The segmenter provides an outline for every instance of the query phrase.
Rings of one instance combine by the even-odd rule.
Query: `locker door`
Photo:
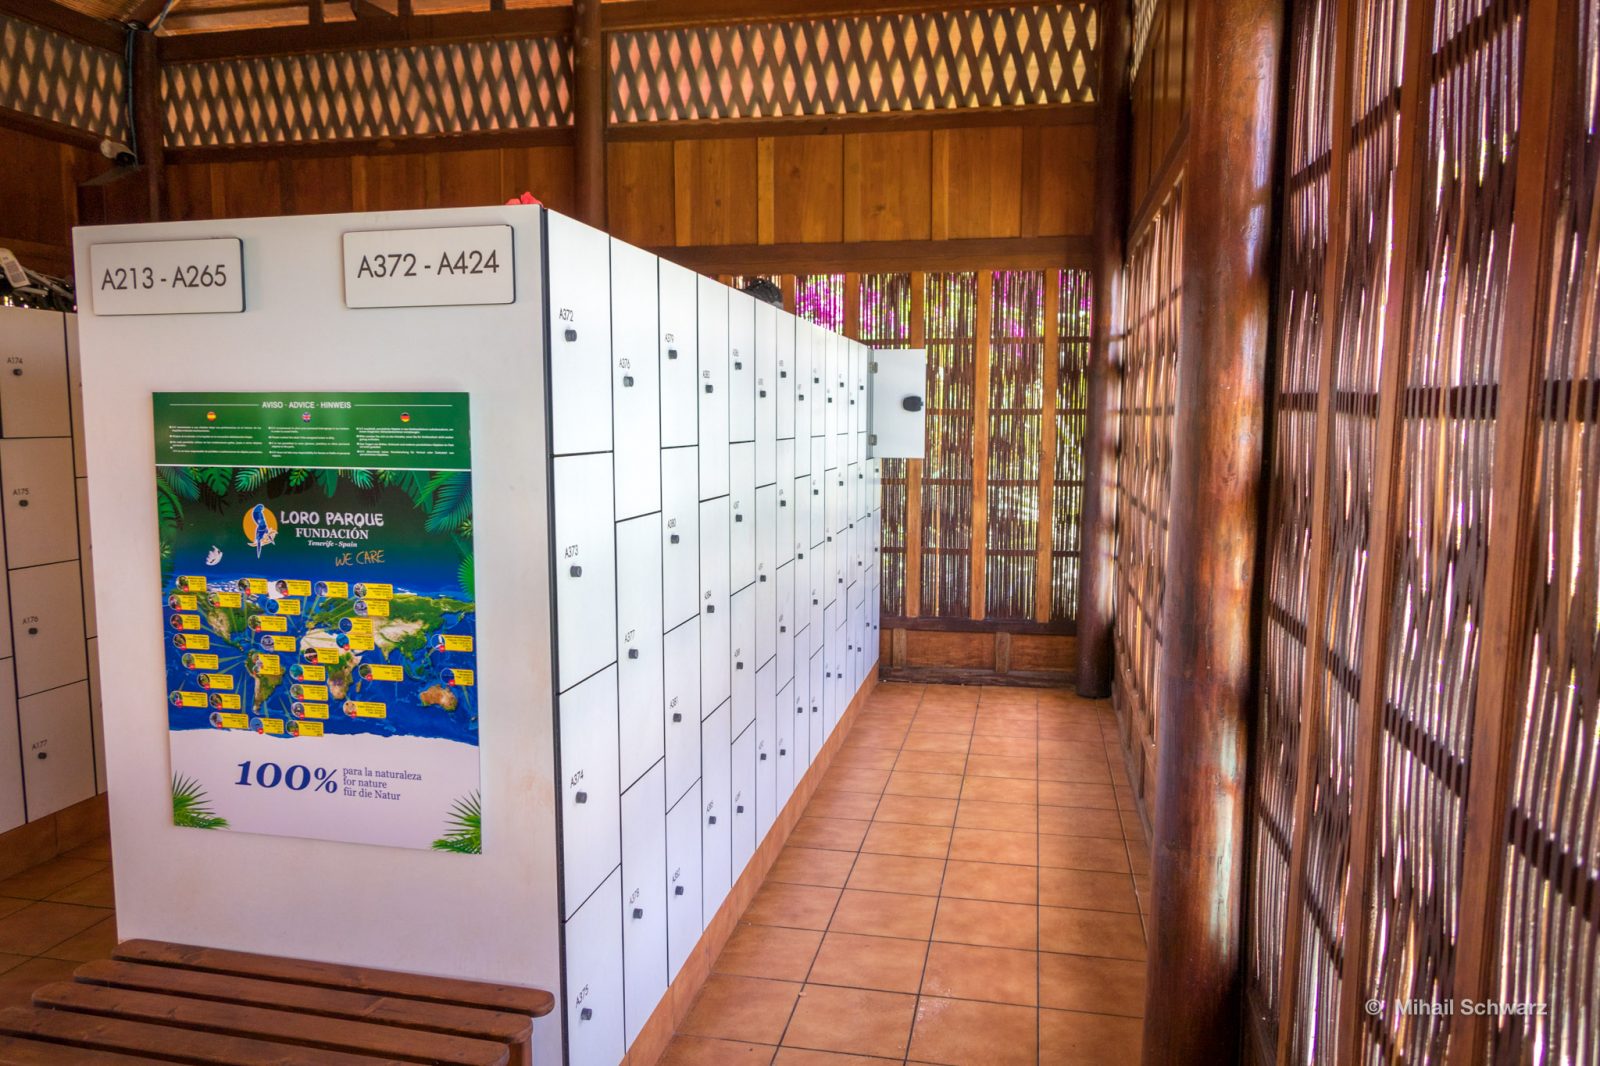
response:
[[[562,457],[553,460],[555,517],[557,629],[559,690],[566,690],[615,660],[615,566],[610,453]]]
[[[730,704],[724,703],[702,722],[701,825],[702,839],[702,912],[708,922],[727,896],[731,883],[731,737],[729,729]]]
[[[617,676],[614,666],[607,669],[559,696],[559,725],[564,911],[569,918],[620,863],[617,690]]]
[[[755,372],[755,399],[756,485],[768,485],[775,480],[775,443],[778,436],[776,420],[777,408],[777,317],[782,312],[766,301],[755,301],[755,339],[754,350]]]
[[[665,686],[664,721],[665,739],[664,743],[667,803],[673,804],[688,791],[700,775],[701,762],[700,743],[700,675],[699,620],[691,619],[666,634],[663,640],[663,651]]]
[[[730,727],[734,735],[740,732],[754,719],[754,675],[758,664],[755,658],[756,597],[754,586],[748,586],[732,595],[731,619],[732,631],[732,674],[731,678],[732,708]]]
[[[824,622],[824,610],[828,602],[828,584],[826,560],[826,546],[812,549],[809,571],[809,588],[808,592],[809,608],[808,626],[812,635],[810,647],[807,654],[815,654],[821,650],[826,630]]]
[[[552,438],[555,455],[609,451],[612,447],[610,372],[611,354],[610,238],[606,234],[562,215],[546,211],[548,308]]]
[[[796,751],[794,743],[796,715],[794,714],[796,682],[792,680],[777,692],[774,700],[775,762],[775,791],[772,810],[774,820],[792,796],[796,781]]]
[[[874,511],[870,521],[868,551],[868,570],[870,586],[875,589],[881,586],[882,533],[881,528],[881,512]]]
[[[81,365],[76,314],[66,314],[65,319],[66,331],[66,351],[69,397],[71,433],[73,439],[75,472],[80,479],[87,475]],[[0,417],[0,426],[4,418]]]
[[[80,572],[85,614],[85,635],[91,638],[96,636],[97,631],[92,559],[92,540],[89,522],[87,477],[78,477],[76,481],[76,493],[78,524]]]
[[[756,536],[754,448],[753,442],[731,445],[730,506],[732,524],[730,534],[731,588],[736,591],[754,581]]]
[[[729,521],[728,498],[724,496],[700,504],[700,574],[701,716],[707,715],[730,697],[729,546]]]
[[[868,629],[866,609],[864,601],[860,611],[852,617],[851,623],[854,628],[852,642],[855,658],[854,670],[852,674],[850,689],[852,699],[866,679],[868,660]]]
[[[757,664],[764,663],[772,656],[774,649],[776,592],[774,583],[777,549],[776,488],[770,485],[756,490],[756,571],[757,605],[756,632]]]
[[[77,562],[63,562],[10,572],[12,625],[14,635],[17,696],[21,698],[87,678],[87,670],[80,580]]]
[[[776,623],[775,674],[776,683],[780,686],[786,683],[793,675],[796,619],[795,602],[795,584],[796,566],[793,562],[780,565],[775,575],[776,591],[775,619]]]
[[[625,1051],[625,1033],[622,924],[619,919],[621,871],[613,871],[589,902],[565,923],[563,933],[567,947],[565,981],[568,1066],[615,1066]]]
[[[697,491],[698,462],[695,447],[668,449],[662,452],[662,563],[661,580],[663,607],[663,628],[674,627],[698,614],[700,594],[699,567],[699,522],[700,508]]]
[[[729,402],[729,440],[735,442],[753,441],[755,437],[755,380],[756,376],[755,327],[756,301],[749,295],[729,289],[727,293],[728,318]]]
[[[754,637],[754,663],[757,667],[766,665],[775,657],[777,641],[777,590],[775,573],[761,572],[754,587],[755,602]]]
[[[5,338],[4,363],[5,373],[0,374],[0,433],[9,438],[34,437],[67,437],[72,431],[68,397],[68,375],[64,316],[58,312],[0,307],[0,336]]]
[[[612,386],[614,433],[616,514],[619,520],[660,510],[660,398],[656,257],[613,238],[611,251],[612,313]]]
[[[663,768],[659,763],[622,796],[622,867],[621,920],[623,929],[626,1038],[630,1045],[637,1036],[667,988],[667,942],[668,920],[665,895],[667,850],[667,834]]]
[[[675,447],[697,444],[698,405],[697,369],[697,274],[667,260],[658,260],[659,322],[660,418],[662,447]]]
[[[731,869],[733,879],[737,879],[753,855],[756,842],[757,801],[756,788],[756,729],[753,722],[731,744],[731,796],[732,810]]]
[[[0,658],[0,834],[23,824],[25,819],[21,753],[17,703],[11,673],[12,662]]]
[[[617,524],[617,628],[621,782],[626,788],[662,758],[664,747],[663,718],[664,687],[661,584],[662,548],[659,514],[650,514]]]
[[[832,477],[822,466],[822,438],[813,438],[813,471],[810,477],[810,544],[814,546],[824,543],[829,527],[827,520],[827,487]]]
[[[76,486],[71,441],[62,437],[0,440],[0,489],[5,496],[4,517],[7,564],[12,569],[77,558]]]
[[[791,561],[794,554],[795,508],[794,491],[794,440],[779,440],[777,447],[777,477],[776,481],[777,519],[775,538],[775,559],[777,566]]]
[[[809,557],[810,551],[812,492],[810,476],[802,475],[795,479],[792,497],[794,505],[793,554],[796,564],[804,564]]]
[[[831,605],[840,600],[845,591],[844,574],[844,551],[840,535],[830,535],[824,549],[824,578],[822,596],[825,605]]]
[[[775,685],[775,667],[771,662],[757,672],[756,685],[755,754],[755,843],[763,840],[775,820],[778,787],[777,696]]]
[[[846,362],[846,407],[843,413],[844,419],[843,430],[849,434],[852,450],[854,447],[855,435],[862,430],[861,417],[863,406],[858,388],[858,384],[865,379],[861,376],[864,354],[863,346],[852,341],[848,346]]]
[[[925,453],[925,406],[927,353],[925,349],[880,350],[873,352],[873,364],[876,368],[869,376],[867,429],[870,435],[872,456],[922,459]]]
[[[668,971],[669,981],[675,979],[703,932],[702,901],[702,846],[700,789],[696,783],[667,814],[667,855]]]
[[[830,333],[824,336],[823,359],[817,372],[821,378],[820,384],[823,407],[823,426],[821,435],[827,438],[835,437],[840,431],[839,412],[842,406],[838,386],[838,367],[840,338]]]
[[[795,325],[794,416],[794,436],[796,440],[796,475],[810,472],[810,459],[806,444],[812,435],[812,396],[815,390],[811,380],[815,327],[809,322],[797,319]]]
[[[781,440],[795,437],[796,335],[797,318],[788,312],[778,310],[776,324],[776,437]]]
[[[827,680],[823,660],[823,653],[819,651],[810,660],[810,681],[808,695],[809,741],[810,763],[815,761],[827,736],[826,715]]]
[[[728,490],[729,399],[728,376],[728,289],[710,278],[698,277],[698,365],[700,498],[704,500],[726,495]]]
[[[845,496],[846,469],[830,469],[826,475],[826,482],[824,492],[825,532],[830,534],[839,532],[845,528],[847,523]]]
[[[846,673],[848,669],[846,651],[846,629],[840,624],[831,631],[827,641],[825,655],[825,670],[828,686],[825,727],[826,733],[830,736],[844,713],[848,698],[845,682]],[[836,621],[842,622],[842,611],[836,615]]]
[[[812,756],[809,737],[810,725],[811,661],[808,657],[798,657],[796,665],[795,675],[789,708],[792,733],[794,763],[793,778],[796,785],[802,780],[810,765]],[[799,635],[809,641],[809,630]],[[797,650],[807,645],[797,641]]]
[[[810,435],[814,437],[825,436],[827,432],[829,387],[828,380],[828,355],[833,343],[833,335],[818,327],[812,327],[813,339],[808,380],[808,394],[811,426]]]

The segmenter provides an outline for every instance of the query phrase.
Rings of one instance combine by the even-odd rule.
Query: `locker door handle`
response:
[[[631,660],[637,660],[640,654],[638,648],[628,649],[628,658]]]
[[[921,397],[913,395],[905,397],[901,403],[902,408],[907,411],[915,413],[921,411],[923,407],[923,401]]]
[[[708,816],[708,824],[715,825],[717,820],[715,815]]]
[[[705,393],[710,394],[714,392],[714,386],[709,383],[704,386]]]
[[[683,885],[674,886],[674,892],[675,896],[680,896],[684,895],[685,890]]]
[[[736,813],[740,814],[744,813],[745,809],[744,805],[741,804],[736,806]]]
[[[578,565],[574,565],[569,568],[569,576],[576,578],[582,576],[582,568]]]
[[[644,912],[642,908],[635,907],[632,912],[632,917],[637,920],[642,918],[644,916]]]
[[[680,535],[675,533],[670,535],[670,543],[675,544],[680,543]]]
[[[632,387],[634,384],[634,378],[630,375],[625,375],[622,382],[624,387]]]
[[[762,573],[759,577],[759,581],[764,584],[767,580],[767,575]]]
[[[590,1020],[593,1015],[593,1009],[585,1006],[580,1012],[580,1018],[585,1021]]]
[[[564,339],[568,342],[576,342],[578,334],[576,330],[572,328],[567,328],[564,332]]]
[[[575,802],[583,804],[587,802],[587,793],[583,791],[580,791],[575,794]]]
[[[667,358],[670,360],[676,360],[678,357],[678,350],[675,348],[669,348],[667,351]]]
[[[765,751],[760,754],[760,761],[767,761],[768,755]]]

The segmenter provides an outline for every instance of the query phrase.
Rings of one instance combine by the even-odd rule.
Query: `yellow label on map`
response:
[[[312,590],[310,580],[280,579],[275,584],[279,595],[302,597],[312,595]]]
[[[456,686],[469,687],[475,685],[475,674],[472,669],[455,668],[445,671],[444,676],[447,683]]]
[[[301,665],[296,668],[295,676],[298,680],[312,682],[322,682],[326,680],[326,667],[319,665]]]
[[[285,724],[282,719],[274,718],[266,718],[260,720],[261,728],[262,733],[270,735],[283,735],[285,731]]]
[[[269,583],[266,579],[258,578],[245,578],[237,582],[244,592],[255,595],[269,595]]]
[[[201,625],[199,616],[190,614],[173,614],[170,619],[170,623],[173,629],[187,631],[199,630]]]
[[[258,653],[252,656],[251,662],[255,673],[264,676],[281,675],[283,671],[280,657],[276,654]],[[292,641],[293,638],[284,638]]]
[[[231,674],[217,673],[209,673],[200,675],[199,681],[200,687],[212,690],[232,690],[234,686],[234,679]]]
[[[217,654],[207,654],[187,653],[182,658],[183,665],[187,668],[193,670],[204,670],[213,671],[219,668],[219,658]]]
[[[327,719],[329,715],[328,703],[303,703],[297,702],[292,709],[297,718],[314,719]]]
[[[208,634],[178,633],[173,638],[174,647],[183,650],[206,650],[210,647]]]
[[[319,737],[324,735],[324,728],[322,722],[308,721],[296,721],[289,723],[289,732],[290,736],[311,737]]]
[[[198,609],[198,596],[193,594],[175,593],[168,596],[168,605],[170,609],[182,611],[194,611]]]
[[[375,649],[375,641],[370,635],[364,636],[358,636],[351,633],[349,644],[351,651],[371,651]]]
[[[264,638],[263,646],[275,652],[295,652],[297,643],[294,637],[285,635],[269,634]]]
[[[300,599],[284,598],[275,601],[275,614],[282,616],[299,616],[302,612]]]
[[[390,615],[390,604],[388,600],[379,599],[365,600],[365,611],[368,616],[382,617],[386,617]]]
[[[333,648],[318,647],[305,649],[304,654],[309,662],[325,666],[338,664],[341,653],[339,649]]]
[[[203,576],[180,576],[177,580],[177,587],[183,591],[196,593],[205,592],[207,588],[207,579]]]
[[[363,718],[381,719],[386,717],[386,704],[377,702],[370,702],[347,700],[343,706],[344,713],[348,716]]]
[[[297,700],[324,702],[328,701],[328,688],[324,685],[293,684],[291,688],[291,696]]]
[[[208,705],[206,693],[200,692],[180,691],[172,692],[170,699],[174,706],[185,708],[203,708]]]
[[[238,608],[242,606],[242,595],[237,592],[216,592],[209,595],[211,606],[226,608]]]
[[[474,648],[474,638],[470,635],[442,634],[438,637],[438,645],[439,650],[450,652],[471,652]]]
[[[232,729],[249,729],[249,716],[242,713],[218,713],[213,715],[213,720],[215,724],[223,728]]]
[[[249,626],[257,631],[282,633],[287,632],[288,623],[286,618],[275,615],[258,614],[250,617]]]
[[[242,706],[241,697],[238,693],[219,692],[211,695],[210,704],[212,708],[222,710],[240,710]]]
[[[388,583],[370,583],[360,582],[355,585],[354,590],[356,598],[381,599],[385,600],[393,598],[393,585]]]
[[[366,680],[398,682],[404,680],[404,668],[398,665],[376,664],[362,664],[360,671],[362,678]]]
[[[349,587],[347,582],[339,581],[322,581],[317,583],[317,595],[330,598],[349,598]]]

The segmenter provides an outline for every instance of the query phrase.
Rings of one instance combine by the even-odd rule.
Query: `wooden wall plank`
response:
[[[924,240],[932,238],[930,193],[932,181],[931,131],[914,131],[847,134],[842,139],[842,237],[843,241]]]
[[[499,205],[514,195],[504,183],[500,149],[476,149],[476,150],[430,153],[428,157],[436,169],[437,180],[430,183],[426,198],[429,207],[457,207]]]
[[[213,205],[219,218],[275,217],[284,213],[281,168],[277,161],[211,164],[211,172]]]
[[[670,142],[610,142],[608,146],[608,219],[612,233],[622,240],[644,247],[653,247],[677,243],[674,168],[674,145]]]
[[[758,243],[769,244],[774,242],[774,201],[775,195],[774,182],[774,139],[768,136],[757,138],[757,190],[758,204],[757,225]]]
[[[397,154],[393,155],[374,155],[362,157],[364,165],[356,177],[354,185],[364,196],[364,205],[357,210],[376,211],[405,210],[424,206],[423,191],[426,186],[426,160],[421,154]]]
[[[570,215],[576,208],[576,195],[574,185],[573,148],[566,146],[521,146],[501,148],[500,153],[501,185],[505,200],[527,191],[554,210]],[[670,175],[670,155],[665,166],[651,176],[656,183]],[[608,175],[608,196],[613,196],[611,179]],[[667,187],[670,197],[670,183]]]
[[[282,202],[284,214],[306,214],[347,212],[353,210],[353,169],[349,157],[328,156],[324,157],[289,157],[282,162],[281,172],[283,189]],[[169,166],[167,170],[169,186],[175,168]]]
[[[1092,232],[1095,207],[1094,182],[1096,151],[1096,131],[1094,126],[1058,126],[1039,129],[1038,207],[1037,236],[1084,235]]]
[[[774,239],[779,243],[817,242],[826,243],[844,240],[843,177],[844,138],[837,135],[764,138],[772,147]]]
[[[682,185],[676,190],[680,213],[687,197],[688,219],[678,218],[679,243],[699,246],[756,243],[758,238],[758,168],[755,140],[708,139],[676,143],[676,179]]]
[[[933,132],[934,176],[934,200],[941,207],[934,220],[935,239],[981,236],[1021,236],[1021,211],[1022,129],[1012,127],[939,130]]]

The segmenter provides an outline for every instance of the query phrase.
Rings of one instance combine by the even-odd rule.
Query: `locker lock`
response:
[[[796,714],[803,714],[805,711],[804,705],[796,707]]]
[[[678,357],[678,350],[675,348],[669,348],[667,351],[667,358],[670,360],[676,360]]]
[[[630,375],[624,375],[622,383],[624,387],[632,387],[634,384],[634,378]]]
[[[735,663],[736,670],[744,670],[744,664],[741,660]]]
[[[813,605],[818,605],[818,599],[814,597],[812,601]]]
[[[812,713],[817,713],[819,709],[816,705],[813,705],[811,709]]]
[[[675,533],[670,535],[670,543],[675,544],[680,543],[680,535]]]
[[[787,507],[787,499],[779,499],[779,507]]]
[[[760,761],[767,761],[768,755],[765,751],[760,754]]]
[[[577,331],[571,327],[564,330],[564,339],[568,342],[575,342],[577,339]]]
[[[923,401],[921,397],[913,395],[904,398],[901,403],[902,408],[909,412],[918,412],[922,410],[923,406]]]
[[[759,581],[764,584],[767,580],[767,575],[762,573],[759,577]]]
[[[40,760],[44,760],[48,758],[48,752],[42,750],[36,753],[36,758]]]
[[[18,505],[25,508],[29,506],[29,500],[26,498],[20,498],[18,501]]]
[[[716,815],[710,815],[708,818],[708,824],[715,825],[717,820]]]
[[[758,390],[758,394],[759,398],[766,398],[768,394],[767,390],[763,389]]]
[[[707,613],[714,613],[715,607],[714,605],[707,605],[706,610]]]
[[[804,393],[797,393],[797,401],[804,402],[806,398]]]
[[[672,721],[677,723],[682,721],[682,712],[674,712],[672,716]]]
[[[580,791],[575,794],[575,802],[582,804],[587,802],[587,793],[583,791]]]
[[[787,379],[787,370],[779,370],[780,379]]]
[[[631,660],[635,660],[639,658],[639,648],[628,649],[628,658]]]
[[[576,578],[582,576],[582,568],[578,565],[572,565],[569,569],[570,576]]]
[[[740,814],[744,813],[745,809],[744,804],[736,805],[736,813]]]
[[[683,885],[678,885],[674,887],[674,892],[675,896],[680,896],[684,895],[685,889]]]
[[[640,919],[644,916],[644,912],[642,908],[635,907],[632,912],[632,917],[635,919]]]
[[[735,522],[742,523],[744,519],[744,515],[741,513],[735,513]]]
[[[704,387],[705,393],[710,394],[714,391],[714,386],[708,382]]]
[[[733,366],[735,370],[742,370],[742,361],[738,360],[734,360]]]
[[[787,633],[787,625],[780,625],[779,628],[780,633]]]
[[[38,634],[38,629],[35,625],[35,627],[29,627],[28,632],[30,636]]]
[[[813,383],[820,383],[820,376],[813,376]]]
[[[781,757],[787,754],[787,748],[780,748],[778,753]]]
[[[585,1007],[580,1010],[580,1018],[585,1021],[590,1020],[593,1015],[593,1008]]]
[[[23,376],[24,370],[20,367],[16,367],[12,369],[12,374],[15,376]]]

